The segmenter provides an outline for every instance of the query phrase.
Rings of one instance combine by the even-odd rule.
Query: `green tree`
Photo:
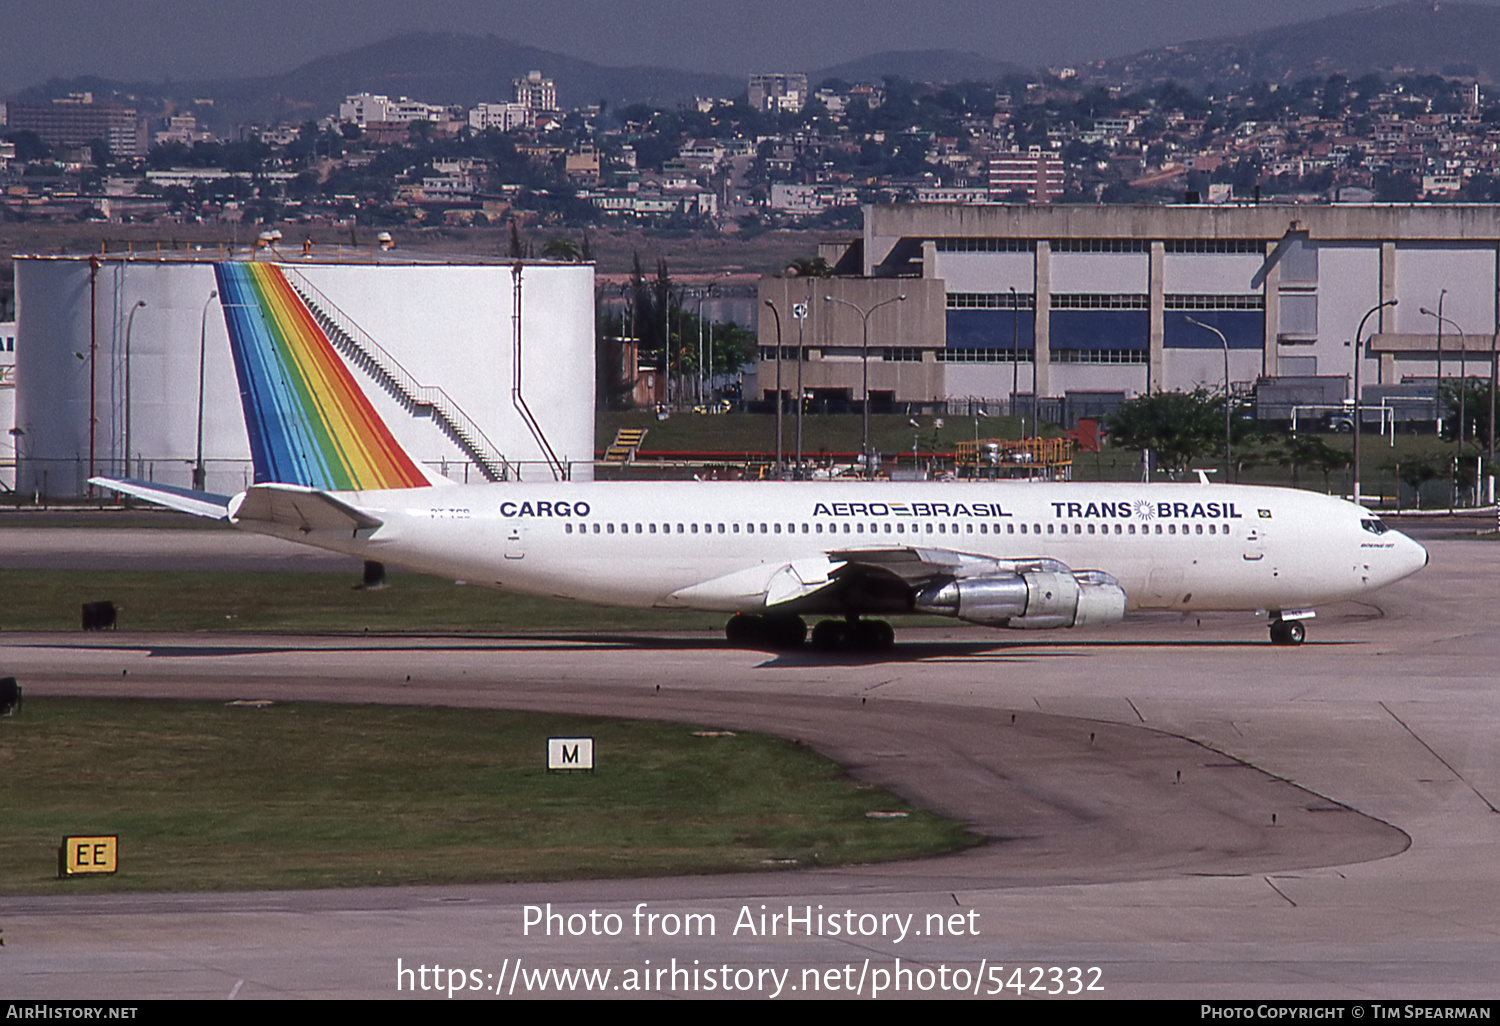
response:
[[[625,339],[630,329],[626,316],[606,314],[598,318],[596,344],[596,404],[599,409],[626,409],[632,405],[632,395],[636,382],[636,368],[626,365],[627,344]]]
[[[788,271],[799,277],[828,278],[833,277],[833,270],[824,257],[820,256],[813,257],[796,257],[788,267]]]
[[[554,260],[570,262],[578,262],[583,259],[580,247],[570,239],[563,237],[550,239],[543,248],[541,254],[543,258]]]
[[[745,365],[756,359],[759,344],[754,334],[734,322],[710,323],[706,317],[700,327],[698,316],[690,311],[683,311],[680,316],[681,324],[680,336],[681,342],[676,358],[680,360],[684,373],[695,377],[699,372],[698,342],[701,331],[705,341],[703,357],[706,361],[711,355],[713,373],[717,375],[736,373]]]
[[[1439,468],[1432,455],[1427,453],[1410,454],[1393,466],[1399,481],[1412,489],[1415,497],[1416,508],[1421,509],[1421,489],[1429,481],[1437,479],[1439,475]]]
[[[1321,436],[1305,433],[1283,439],[1276,448],[1282,454],[1279,462],[1291,468],[1293,485],[1299,485],[1299,468],[1306,467],[1320,471],[1324,476],[1325,490],[1331,491],[1331,474],[1348,467],[1353,463],[1351,453],[1331,446]]]
[[[1441,391],[1442,401],[1446,411],[1444,419],[1444,437],[1450,440],[1457,439],[1461,407],[1464,439],[1483,444],[1488,438],[1491,404],[1489,381],[1472,376],[1461,382],[1455,379],[1444,380]]]
[[[1214,455],[1223,448],[1224,398],[1199,387],[1192,392],[1159,392],[1139,396],[1122,404],[1105,420],[1111,444],[1124,448],[1149,449],[1155,452],[1160,467],[1175,476],[1187,469],[1193,460]]]

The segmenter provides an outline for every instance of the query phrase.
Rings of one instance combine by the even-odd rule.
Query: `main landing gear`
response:
[[[725,634],[730,644],[737,647],[788,651],[798,649],[807,638],[808,631],[805,623],[799,616],[737,614],[726,623]],[[844,620],[830,619],[821,621],[812,629],[811,642],[815,650],[831,652],[882,652],[893,647],[895,638],[894,629],[885,621],[860,619],[852,617]]]
[[[1273,645],[1301,645],[1305,638],[1305,628],[1299,620],[1284,620],[1278,617],[1270,621],[1269,628],[1270,639]]]
[[[812,645],[816,650],[833,652],[844,651],[877,652],[889,650],[894,644],[895,637],[893,628],[885,621],[850,618],[846,620],[827,619],[816,624],[812,633]]]
[[[795,650],[802,645],[807,635],[807,627],[801,617],[793,615],[767,615],[737,614],[726,623],[725,634],[730,644],[738,647],[758,649],[765,648],[775,650]]]

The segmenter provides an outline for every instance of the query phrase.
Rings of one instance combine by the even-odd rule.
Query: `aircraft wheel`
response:
[[[839,651],[846,646],[849,636],[849,627],[843,620],[825,619],[815,625],[812,632],[812,646],[819,651]]]
[[[790,651],[801,647],[806,639],[808,631],[805,621],[798,615],[776,615],[763,617],[763,643],[776,650]]]
[[[894,630],[888,622],[876,620],[865,620],[858,623],[854,632],[854,644],[859,650],[874,652],[886,651],[893,647],[895,638]]]
[[[744,614],[737,614],[726,623],[725,632],[727,641],[735,647],[750,648],[757,646],[762,631],[761,617]]]
[[[1305,628],[1300,621],[1286,621],[1278,619],[1272,622],[1269,629],[1271,642],[1276,645],[1301,645],[1305,639]]]

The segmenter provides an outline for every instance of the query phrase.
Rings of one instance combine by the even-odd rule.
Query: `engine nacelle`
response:
[[[914,611],[953,617],[988,626],[1027,629],[1042,629],[1109,624],[1123,620],[1127,598],[1115,578],[1101,571],[1070,571],[1054,562],[1050,565],[1000,576],[957,578],[924,590],[915,597]]]

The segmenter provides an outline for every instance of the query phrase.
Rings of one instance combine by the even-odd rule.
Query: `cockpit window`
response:
[[[1386,533],[1390,528],[1377,518],[1367,518],[1361,520],[1361,525],[1363,529],[1373,534],[1378,535]]]

